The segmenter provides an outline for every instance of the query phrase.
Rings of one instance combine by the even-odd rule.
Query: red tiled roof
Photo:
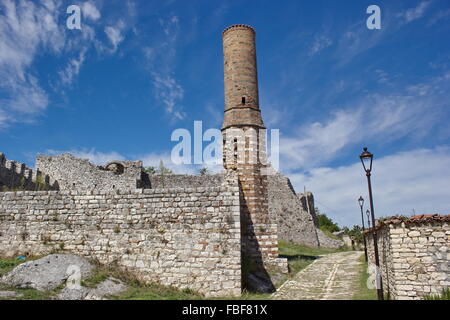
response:
[[[380,229],[382,226],[392,224],[398,224],[403,222],[406,223],[413,223],[436,222],[450,222],[450,215],[442,215],[436,214],[430,215],[417,215],[409,218],[400,216],[395,216],[379,220],[376,220],[376,230]],[[366,233],[371,232],[373,228],[372,228],[365,231]]]

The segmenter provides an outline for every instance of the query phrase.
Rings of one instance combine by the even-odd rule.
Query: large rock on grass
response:
[[[83,258],[78,256],[67,254],[52,254],[38,260],[31,261],[20,264],[2,278],[0,282],[18,288],[33,288],[41,291],[52,290],[64,283],[71,274],[71,270],[79,270],[82,278],[89,276],[94,267],[90,262]]]

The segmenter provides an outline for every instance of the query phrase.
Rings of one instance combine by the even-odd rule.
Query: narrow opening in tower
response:
[[[236,137],[233,142],[234,150],[234,163],[237,163],[238,157],[238,147],[237,145],[238,141]]]
[[[246,101],[246,98],[244,97],[242,97],[242,105],[245,105]]]
[[[226,139],[223,139],[223,144],[222,151],[223,149],[222,153],[223,152],[222,154],[223,164],[226,165],[226,153],[227,153],[226,149],[227,151],[226,146]]]

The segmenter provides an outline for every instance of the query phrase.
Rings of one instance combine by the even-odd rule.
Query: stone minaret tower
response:
[[[285,267],[287,262],[283,259],[278,259],[277,229],[276,224],[272,224],[269,218],[267,184],[266,142],[265,137],[266,133],[259,106],[255,36],[255,32],[252,27],[244,25],[233,25],[223,31],[225,107],[222,131],[224,145],[223,156],[225,170],[237,172],[241,194],[241,222],[243,278],[249,273],[259,273],[269,266],[275,265]]]

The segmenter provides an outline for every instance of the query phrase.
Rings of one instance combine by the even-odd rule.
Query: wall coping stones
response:
[[[406,224],[410,224],[414,223],[415,224],[435,222],[450,222],[450,215],[432,214],[434,215],[417,215],[409,218],[400,216],[394,216],[384,219],[376,219],[376,225],[375,230],[379,230],[388,225],[393,226],[404,223]],[[373,232],[373,228],[364,230],[364,234],[368,234]]]

